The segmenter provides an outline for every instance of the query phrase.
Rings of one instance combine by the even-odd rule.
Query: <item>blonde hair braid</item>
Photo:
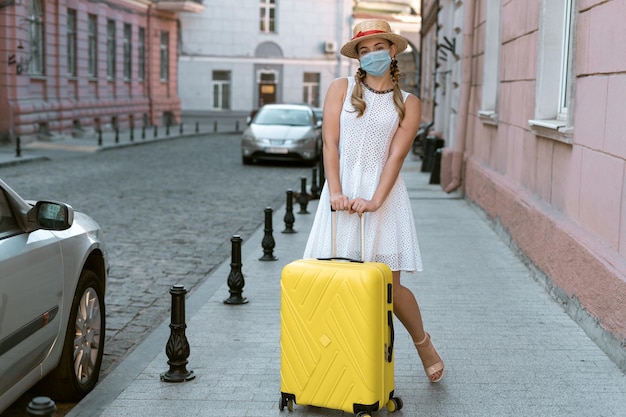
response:
[[[364,112],[366,107],[366,103],[363,97],[363,90],[362,83],[365,79],[366,73],[360,66],[357,70],[355,77],[356,81],[355,86],[352,92],[351,98],[351,102],[352,106],[356,109],[357,113],[357,117],[361,117]]]
[[[391,62],[390,69],[391,78],[394,85],[393,100],[394,98],[394,105],[399,116],[400,124],[403,120],[405,115],[405,105],[402,93],[399,84],[400,77],[401,75],[397,60],[393,57]]]

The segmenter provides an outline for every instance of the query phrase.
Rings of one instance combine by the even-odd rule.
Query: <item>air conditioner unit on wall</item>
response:
[[[333,41],[328,41],[324,43],[324,53],[329,54],[335,53],[337,50],[337,43]]]

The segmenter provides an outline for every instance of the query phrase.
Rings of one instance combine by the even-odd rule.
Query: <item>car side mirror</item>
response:
[[[72,207],[67,204],[49,201],[38,201],[33,209],[36,224],[39,228],[47,230],[55,230],[59,231],[69,229],[73,223],[74,213]]]

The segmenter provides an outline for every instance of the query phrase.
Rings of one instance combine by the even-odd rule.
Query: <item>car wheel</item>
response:
[[[81,399],[93,389],[98,380],[102,361],[105,332],[105,315],[104,292],[96,274],[89,270],[84,270],[81,274],[72,305],[61,358],[58,366],[44,381],[46,391],[56,401],[77,401]]]
[[[253,164],[253,158],[247,157],[242,157],[242,161],[243,165],[249,165]]]

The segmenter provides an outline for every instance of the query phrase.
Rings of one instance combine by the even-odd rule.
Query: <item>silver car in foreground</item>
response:
[[[244,132],[241,141],[242,160],[243,164],[250,164],[256,160],[266,159],[277,160],[293,160],[315,162],[319,157],[322,145],[321,136],[321,121],[318,120],[311,106],[298,104],[267,104],[260,108]]]
[[[88,216],[74,210],[69,205],[53,201],[30,202],[23,199],[0,179],[0,413],[38,382],[37,392],[58,401],[78,401],[93,389],[98,379],[103,353],[105,333],[105,306],[104,301],[108,264],[101,230],[98,224]]]

